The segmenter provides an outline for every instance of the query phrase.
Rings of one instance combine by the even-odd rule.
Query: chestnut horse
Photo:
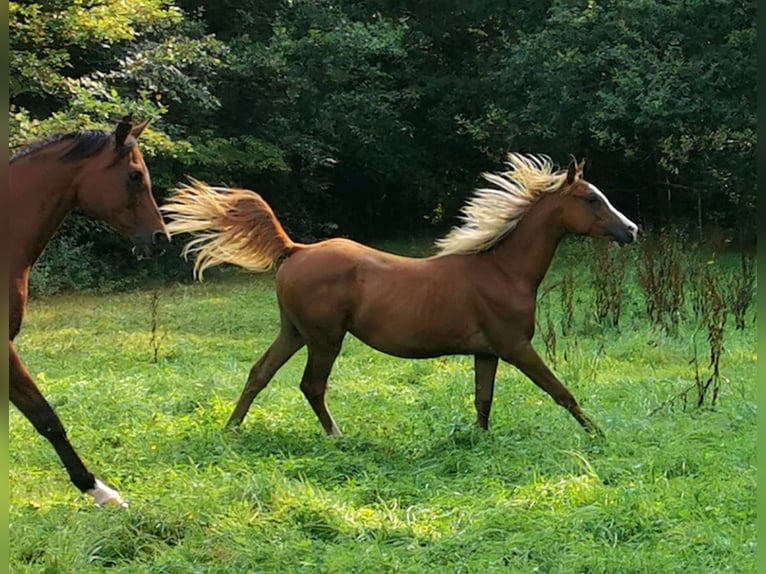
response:
[[[542,361],[531,345],[535,323],[536,292],[565,233],[610,237],[622,245],[636,240],[637,226],[614,208],[602,192],[583,179],[583,163],[573,162],[567,170],[555,172],[548,157],[512,153],[508,157],[509,171],[483,175],[493,186],[477,190],[463,209],[462,224],[437,243],[441,251],[434,257],[419,259],[385,253],[340,237],[313,244],[297,244],[288,237],[268,205],[259,195],[247,190],[210,187],[197,181],[179,189],[161,210],[169,215],[170,235],[187,232],[198,235],[185,246],[184,254],[196,254],[195,271],[201,277],[206,268],[226,261],[258,272],[280,263],[275,279],[281,317],[281,329],[275,341],[253,367],[228,425],[240,425],[255,397],[286,361],[306,344],[308,357],[300,387],[328,435],[341,435],[325,403],[327,380],[347,331],[378,351],[404,358],[427,358],[453,354],[472,354],[475,358],[475,404],[478,426],[488,429],[498,359],[514,365],[569,412],[587,432],[601,434],[597,425],[582,411],[575,398]]]
[[[129,115],[117,124],[114,132],[91,130],[56,136],[27,146],[12,157],[9,166],[8,252],[10,257],[9,290],[9,399],[53,446],[76,487],[93,496],[96,503],[127,506],[116,491],[105,485],[88,470],[68,440],[61,421],[37,387],[15,351],[13,341],[20,329],[26,305],[30,269],[69,211],[79,207],[87,213],[110,224],[119,232],[133,241],[135,255],[142,257],[162,252],[170,239],[152,194],[149,174],[136,140],[149,122],[134,126]]]

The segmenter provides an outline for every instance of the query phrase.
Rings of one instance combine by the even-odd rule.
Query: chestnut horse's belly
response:
[[[446,355],[465,354],[493,354],[493,351],[482,332],[478,331],[463,337],[449,337],[441,332],[430,333],[423,331],[406,333],[400,332],[392,336],[384,330],[377,329],[373,330],[356,329],[352,328],[349,332],[372,348],[390,355],[403,358],[432,358]]]
[[[408,358],[425,358],[453,354],[469,354],[490,352],[489,345],[466,295],[449,283],[435,282],[426,277],[414,277],[409,280],[404,273],[377,283],[376,288],[365,289],[352,313],[349,332],[370,346],[387,354]]]

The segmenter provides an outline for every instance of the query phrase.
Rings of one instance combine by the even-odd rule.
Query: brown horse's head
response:
[[[637,225],[626,217],[612,205],[603,193],[595,186],[587,182],[583,177],[584,160],[579,163],[573,160],[569,165],[560,196],[562,203],[561,220],[563,225],[568,231],[581,235],[587,235],[595,237],[607,237],[622,245],[636,241],[638,229]]]
[[[134,244],[134,252],[139,258],[161,253],[169,243],[169,237],[151,190],[151,182],[148,170],[137,144],[137,139],[149,122],[133,125],[130,116],[126,116],[117,125],[111,137],[112,141],[80,169],[74,182],[79,207],[91,215],[107,222],[123,235],[131,239]]]

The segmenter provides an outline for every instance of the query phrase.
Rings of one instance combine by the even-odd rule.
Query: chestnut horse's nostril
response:
[[[156,231],[152,233],[152,245],[158,247],[162,248],[168,246],[170,242],[170,239],[165,231]]]

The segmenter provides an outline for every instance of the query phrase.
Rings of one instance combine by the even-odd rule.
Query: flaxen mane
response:
[[[542,194],[551,192],[560,188],[566,179],[566,171],[553,172],[552,162],[548,156],[514,153],[509,153],[507,163],[510,170],[498,173],[485,173],[481,175],[496,187],[477,189],[467,203],[461,210],[462,225],[454,228],[443,238],[437,241],[438,255],[478,253],[489,249],[514,229],[527,211]]]

